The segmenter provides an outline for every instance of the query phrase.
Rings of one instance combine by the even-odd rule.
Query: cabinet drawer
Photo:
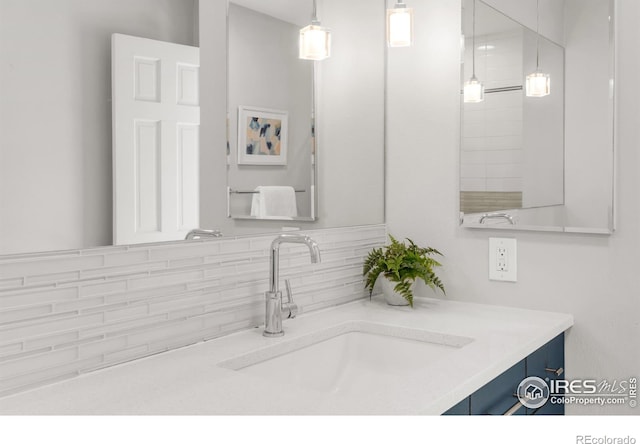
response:
[[[524,359],[484,386],[471,395],[470,400],[470,414],[475,415],[502,415],[517,403],[518,399],[514,396],[521,381],[525,378],[526,370],[526,364]],[[523,407],[514,414],[521,415],[525,414],[525,410]]]

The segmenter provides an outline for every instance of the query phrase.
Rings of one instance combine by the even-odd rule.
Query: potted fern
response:
[[[406,239],[406,242],[399,242],[393,236],[389,235],[391,243],[383,247],[373,249],[368,255],[364,264],[365,287],[371,296],[376,282],[381,274],[383,278],[382,283],[383,293],[388,304],[393,305],[408,305],[413,307],[413,288],[416,280],[421,279],[434,290],[439,289],[445,294],[444,285],[434,272],[435,267],[442,265],[430,256],[435,255],[443,256],[438,250],[429,247],[425,248],[419,247],[410,239]]]

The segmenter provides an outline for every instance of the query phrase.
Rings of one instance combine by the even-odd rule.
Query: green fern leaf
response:
[[[443,256],[437,249],[429,247],[420,247],[412,240],[407,237],[403,243],[389,234],[390,244],[382,248],[375,248],[369,253],[364,262],[363,271],[365,286],[371,297],[376,280],[381,274],[392,282],[396,283],[395,290],[405,298],[413,308],[413,298],[412,285],[417,279],[421,279],[433,290],[439,289],[446,295],[444,285],[435,273],[433,269],[442,265],[430,256],[436,255]]]

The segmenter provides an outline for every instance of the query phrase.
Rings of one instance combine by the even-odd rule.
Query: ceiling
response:
[[[229,0],[233,3],[262,13],[276,18],[285,21],[292,23],[301,27],[308,25],[311,19],[313,4],[313,0]]]

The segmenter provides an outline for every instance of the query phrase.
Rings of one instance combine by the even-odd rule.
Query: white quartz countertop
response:
[[[573,325],[571,314],[554,313],[432,299],[416,299],[415,308],[387,306],[379,297],[367,299],[304,315],[284,322],[285,337],[279,338],[264,338],[260,327],[80,376],[76,378],[0,399],[0,414],[93,415],[127,414],[180,415],[264,414],[319,415],[348,414],[397,414],[401,415],[440,414]],[[218,363],[258,349],[352,321],[362,321],[472,338],[471,342],[425,369],[417,369],[407,381],[395,382],[391,391],[383,378],[364,396],[322,392],[291,384],[285,373],[278,379],[268,379],[220,367]]]

